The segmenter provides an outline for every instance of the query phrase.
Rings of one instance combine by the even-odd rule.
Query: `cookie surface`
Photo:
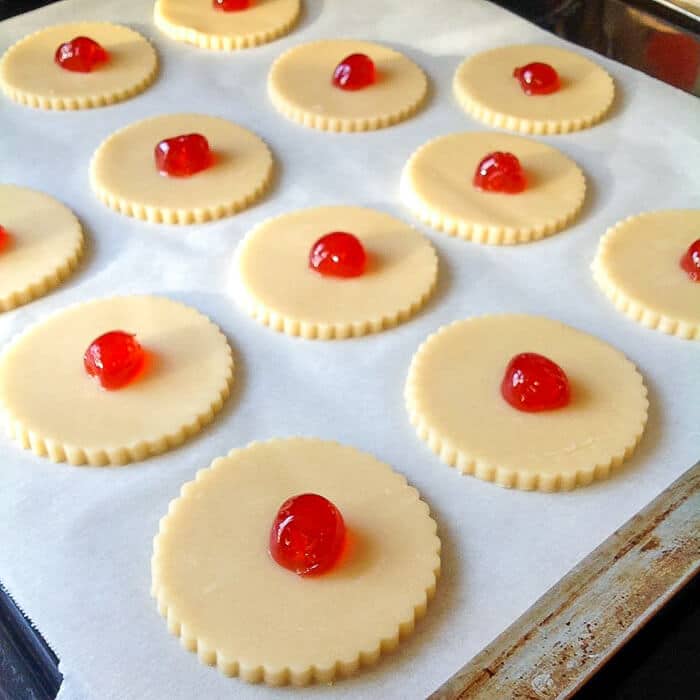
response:
[[[0,184],[0,223],[9,237],[0,253],[0,311],[6,311],[28,302],[48,292],[71,274],[79,262],[84,250],[84,238],[81,224],[69,209],[48,195],[26,188],[13,185]]]
[[[650,212],[630,217],[609,229],[602,238],[592,267],[595,280],[619,310],[644,326],[683,338],[700,340],[700,283],[692,280],[678,263],[692,242],[700,238],[700,210],[687,209]]]
[[[125,100],[145,90],[154,80],[158,71],[157,55],[151,44],[138,33],[124,26],[100,22],[80,22],[49,27],[38,31],[24,38],[8,49],[0,61],[0,85],[7,96],[17,102],[36,108],[59,110],[70,110],[100,107]],[[58,46],[79,36],[86,36],[98,42],[110,55],[109,61],[88,73],[73,72],[62,68],[55,63],[54,56]]]
[[[506,314],[472,318],[442,327],[422,344],[412,360],[404,393],[410,418],[419,435],[443,461],[467,474],[508,487],[553,491],[573,488],[606,477],[631,454],[641,438],[647,419],[647,391],[635,366],[618,351],[593,336],[544,317]],[[567,374],[571,388],[571,402],[563,408],[531,414],[519,411],[505,401],[499,388],[510,359],[523,352],[541,353],[559,365]]]
[[[295,211],[264,222],[250,232],[241,243],[236,253],[233,286],[234,296],[249,313],[263,323],[291,335],[300,335],[306,338],[343,338],[381,331],[407,319],[424,304],[434,288],[437,277],[437,258],[428,240],[410,226],[384,213],[359,207],[330,206]],[[325,234],[334,231],[350,232],[359,239],[369,257],[367,269],[360,277],[342,278],[324,276],[309,268],[309,254],[314,243]]]
[[[493,132],[463,132],[435,138],[422,146],[409,158],[401,177],[401,197],[405,205],[424,222],[441,231],[475,242],[496,245],[522,243],[540,239],[560,231],[573,221],[583,205],[586,188],[584,176],[576,163],[558,150],[542,143],[521,137]],[[526,190],[516,194],[481,191],[472,184],[474,173],[483,157],[495,151],[504,151],[514,154],[519,160],[527,181]]]
[[[214,461],[210,468],[199,471],[195,480],[184,485],[178,498],[172,502],[155,538],[152,565],[152,592],[171,632],[181,637],[182,646],[197,653],[203,663],[216,665],[224,674],[273,685],[327,682],[372,663],[413,630],[416,618],[422,615],[435,589],[440,567],[440,543],[428,507],[402,476],[370,455],[337,443],[307,438],[290,438],[252,444]],[[268,551],[270,528],[280,505],[291,496],[303,493],[318,493],[337,505],[346,524],[349,543],[340,561],[325,575],[301,577],[275,563]]]
[[[157,27],[172,39],[189,43],[205,49],[232,51],[257,46],[271,41],[289,32],[299,17],[301,6],[301,0],[254,0],[246,10],[227,12],[213,8],[212,0],[156,0],[154,8],[154,21]]]
[[[491,126],[532,134],[554,134],[572,132],[593,126],[603,118],[612,105],[615,90],[612,78],[601,67],[578,53],[553,46],[539,45],[517,45],[492,49],[467,58],[458,68],[453,80],[453,91],[459,103],[472,116]],[[546,95],[526,95],[513,75],[514,69],[533,62],[542,62],[551,65],[559,74],[561,85],[559,91]]]
[[[427,90],[427,77],[417,65],[400,53],[378,44],[363,41],[338,39],[316,41],[291,48],[274,62],[268,77],[268,93],[274,105],[284,116],[305,126],[323,130],[347,132],[373,130],[386,127],[409,118],[417,111],[425,98]],[[343,90],[333,85],[332,79],[335,68],[345,57],[357,53],[366,54],[374,62],[378,78],[375,83],[359,90]]]
[[[182,224],[199,223],[231,215],[251,204],[261,197],[271,182],[273,167],[272,155],[264,142],[251,131],[221,118],[195,114],[174,114],[154,117],[128,125],[108,137],[97,149],[90,164],[90,180],[93,191],[106,205],[125,215],[158,223]],[[212,166],[189,177],[170,177],[159,173],[154,161],[154,149],[161,140],[190,133],[201,133],[208,141],[215,160]]]
[[[229,393],[233,378],[233,359],[227,340],[211,321],[194,309],[164,297],[144,296],[125,296],[97,300],[70,307],[31,327],[11,343],[0,356],[0,406],[8,432],[23,447],[54,461],[95,465],[120,464],[149,457],[179,445],[211,421]],[[94,339],[114,329],[134,334],[149,356],[144,373],[124,388],[114,391],[106,390],[84,370],[83,355]]]

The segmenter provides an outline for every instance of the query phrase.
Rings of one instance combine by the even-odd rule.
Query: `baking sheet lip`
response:
[[[579,593],[592,583],[604,569],[610,569],[627,557],[637,562],[656,532],[692,497],[700,498],[700,461],[698,461],[575,565],[507,628],[476,654],[431,695],[429,700],[465,700],[473,696],[471,689],[478,693],[485,673],[488,677],[487,683],[496,676],[517,677],[516,663],[509,666],[508,658],[519,658],[513,650],[519,646],[521,657],[527,646],[518,643],[534,637],[539,628],[559,616],[559,629],[562,623],[568,627],[563,611],[569,610],[568,603],[585,597]],[[570,679],[568,686],[557,693],[556,698],[569,698],[584,685],[680,591],[700,573],[700,557],[690,554],[674,581],[624,629],[614,641],[595,657],[595,663],[581,666],[579,675]],[[543,617],[542,613],[548,610],[550,600],[555,603],[561,587],[582,574],[585,578],[579,588],[572,591],[564,602]],[[672,526],[673,542],[682,541],[683,534],[692,542],[695,531],[692,521],[686,531],[679,530],[684,522]],[[495,659],[506,658],[498,671],[491,670],[488,657]],[[642,544],[637,555],[631,551]],[[664,541],[658,538],[655,550]],[[631,568],[629,564],[621,563],[622,568]],[[619,539],[623,533],[628,536],[623,540]],[[652,518],[656,510],[662,511]],[[651,525],[645,525],[651,517]],[[668,500],[667,508],[661,510]]]

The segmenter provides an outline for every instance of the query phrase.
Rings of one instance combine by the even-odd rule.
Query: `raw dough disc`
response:
[[[223,334],[210,320],[190,307],[163,297],[143,296],[126,296],[96,300],[62,310],[23,333],[0,355],[0,404],[9,434],[25,448],[56,461],[93,465],[120,464],[145,458],[177,446],[210,422],[229,393],[233,377],[232,353]],[[120,390],[108,391],[85,372],[83,354],[94,339],[111,330],[122,330],[133,333],[149,354],[147,369],[141,377]]]
[[[251,444],[214,461],[210,468],[199,471],[195,480],[184,485],[178,498],[172,501],[155,539],[152,566],[152,592],[171,631],[206,664],[216,664],[225,675],[237,675],[249,682],[264,681],[271,685],[329,682],[337,675],[348,675],[396,646],[400,638],[410,633],[434,592],[440,568],[440,542],[428,508],[404,477],[368,454],[340,444],[315,439],[291,438]],[[339,507],[349,533],[350,548],[332,571],[317,577],[301,577],[275,563],[268,551],[270,528],[280,505],[290,496],[311,492],[323,495]]]
[[[580,54],[553,46],[535,45],[518,45],[499,48],[480,53],[466,59],[458,68],[453,83],[455,96],[465,110],[475,118],[491,126],[509,129],[531,134],[551,134],[566,133],[590,127],[601,120],[611,106],[614,96],[614,84],[607,72]],[[524,93],[518,80],[513,77],[513,70],[532,62],[543,62],[552,65],[560,76],[561,89],[552,94],[530,96]]]
[[[420,437],[447,463],[465,473],[509,487],[547,491],[572,488],[606,477],[634,451],[646,424],[648,403],[641,375],[621,353],[595,337],[543,317],[523,315],[493,315],[458,321],[439,330],[424,342],[412,360],[406,386],[406,401],[410,417]],[[562,409],[537,413],[522,412],[510,406],[502,397],[500,387],[507,364],[514,355],[524,352],[542,353],[563,368],[570,381],[572,397],[570,404]]]
[[[300,13],[300,0],[255,0],[247,10],[227,12],[213,8],[212,0],[156,0],[154,8],[154,20],[157,27],[173,39],[193,44],[201,48],[228,51],[253,47],[269,42],[289,32],[297,20]]]
[[[268,77],[268,93],[275,107],[288,118],[307,126],[323,130],[348,132],[373,130],[389,126],[412,116],[424,100],[427,90],[427,80],[422,70],[402,54],[378,44],[353,40],[321,40],[291,48],[274,62]],[[379,79],[372,85],[356,91],[348,91],[335,87],[332,83],[333,72],[338,63],[352,53],[363,53],[373,59]]]
[[[5,311],[26,303],[46,293],[70,275],[75,268],[83,252],[84,239],[81,225],[75,216],[67,207],[45,194],[18,186],[0,184],[0,225],[4,227],[10,236],[9,244],[0,253],[0,310]]]
[[[576,164],[561,152],[545,144],[521,137],[493,132],[465,132],[439,137],[426,143],[413,154],[404,168],[401,180],[401,196],[405,204],[424,222],[441,231],[480,243],[495,244],[513,244],[537,240],[557,232],[566,227],[580,211],[584,200],[586,187],[584,176]],[[472,181],[477,166],[485,156],[494,151],[512,152],[518,158],[529,182],[526,190],[516,195],[482,191],[473,186]]]
[[[428,240],[411,227],[389,215],[374,210],[356,207],[331,206],[300,210],[265,221],[250,232],[240,244],[236,257],[236,273],[234,294],[248,312],[262,322],[289,335],[300,335],[306,338],[343,338],[381,331],[405,320],[423,305],[433,290],[437,276],[437,258]],[[358,236],[370,258],[364,275],[354,278],[338,278],[321,275],[309,267],[309,253],[316,240],[331,231],[344,231]]]
[[[687,339],[700,340],[700,283],[691,280],[678,263],[692,242],[700,237],[700,210],[666,210],[646,213],[628,218],[608,230],[601,240],[593,266],[594,279],[618,309],[645,326]]]
[[[174,114],[149,118],[124,127],[107,138],[96,151],[90,164],[90,179],[93,190],[104,203],[123,214],[158,223],[182,224],[199,223],[228,216],[250,205],[262,195],[271,181],[273,166],[271,153],[263,141],[252,132],[224,119],[198,114]],[[154,149],[161,140],[188,133],[200,133],[206,137],[215,158],[213,166],[190,177],[168,177],[158,172],[154,160]]]
[[[155,79],[158,68],[157,54],[150,43],[138,33],[126,27],[103,22],[80,22],[49,27],[30,34],[8,49],[0,62],[0,85],[7,96],[17,102],[37,108],[61,110],[70,110],[100,107],[125,100],[145,90]],[[89,73],[73,72],[62,68],[55,63],[54,56],[59,45],[78,36],[86,36],[95,40],[109,52],[110,60]]]

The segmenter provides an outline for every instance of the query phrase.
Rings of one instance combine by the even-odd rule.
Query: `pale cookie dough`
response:
[[[239,245],[235,261],[234,295],[248,313],[263,323],[290,335],[324,339],[358,336],[392,327],[405,320],[422,307],[434,288],[437,276],[437,257],[428,240],[411,227],[389,215],[374,210],[356,207],[330,206],[296,211],[265,221],[250,232]],[[325,277],[309,267],[309,253],[314,243],[324,235],[334,231],[350,232],[361,241],[369,257],[364,275],[352,278]]]
[[[627,218],[608,230],[602,238],[592,267],[595,280],[619,310],[644,326],[683,338],[700,340],[700,283],[693,281],[680,266],[680,260],[692,242],[700,238],[700,210],[688,209],[650,212]]]
[[[412,360],[404,393],[410,418],[419,435],[441,459],[461,472],[508,487],[546,491],[569,489],[608,477],[632,453],[641,438],[647,419],[647,392],[639,372],[619,351],[590,335],[544,317],[521,315],[493,315],[458,321],[440,329],[423,343]],[[567,374],[571,388],[571,402],[564,408],[536,413],[522,412],[512,407],[501,395],[501,382],[511,357],[524,352],[537,352],[556,362]]]
[[[300,0],[254,0],[249,8],[241,11],[227,12],[215,9],[211,0],[156,0],[154,8],[154,20],[157,27],[172,39],[189,43],[205,49],[232,51],[261,45],[288,33],[299,17],[301,5]]]
[[[124,127],[106,139],[95,152],[90,165],[90,180],[94,192],[106,205],[125,215],[158,223],[181,224],[199,223],[231,215],[258,200],[270,184],[273,170],[273,159],[267,146],[256,134],[222,118],[193,114],[173,114],[149,118]],[[161,140],[190,133],[200,133],[207,138],[215,159],[212,166],[189,177],[174,177],[161,174],[155,166],[154,149]]]
[[[24,448],[54,461],[93,465],[122,464],[135,460],[141,460],[179,445],[209,423],[229,393],[233,378],[232,354],[225,337],[210,320],[190,307],[163,297],[143,296],[125,296],[97,300],[67,308],[30,328],[9,345],[0,357],[0,408],[9,434]],[[107,391],[84,370],[83,354],[94,339],[113,329],[134,333],[148,355],[145,371],[136,380],[119,390]]]
[[[586,189],[585,179],[579,167],[560,151],[537,141],[495,132],[465,132],[435,138],[421,147],[412,155],[404,168],[401,179],[401,197],[406,206],[425,223],[448,234],[477,242],[496,245],[522,243],[540,239],[559,231],[571,223],[582,207]],[[512,152],[519,160],[527,178],[527,187],[522,193],[512,194],[484,191],[473,186],[473,176],[478,165],[485,156],[494,151]]]
[[[210,468],[198,471],[195,480],[184,485],[178,498],[172,501],[155,538],[152,562],[152,593],[171,633],[180,636],[183,647],[196,652],[203,663],[217,666],[224,674],[271,685],[325,683],[377,661],[381,653],[394,649],[401,638],[413,631],[416,619],[424,614],[440,571],[440,542],[428,507],[402,475],[368,454],[340,444],[315,439],[291,438],[251,444],[214,461]],[[347,527],[349,546],[333,569],[318,577],[301,577],[275,563],[268,551],[270,527],[283,501],[301,493],[319,493],[338,506]]]
[[[17,102],[37,108],[60,110],[72,110],[99,107],[125,100],[145,90],[157,76],[158,62],[155,50],[145,38],[127,27],[101,22],[80,22],[49,27],[29,35],[8,49],[0,61],[0,85],[7,96]],[[109,60],[89,73],[73,72],[62,68],[54,62],[55,53],[59,45],[78,36],[87,36],[102,45],[110,55]]]
[[[580,54],[553,46],[537,45],[515,45],[489,50],[466,59],[458,68],[453,81],[454,93],[461,106],[475,118],[491,126],[505,128],[530,134],[561,134],[588,128],[601,120],[612,104],[614,96],[614,82],[607,72]],[[561,89],[548,95],[526,95],[513,73],[514,69],[534,62],[549,63],[560,75]]]
[[[0,252],[0,311],[6,311],[28,302],[46,293],[68,277],[76,267],[84,249],[84,240],[82,228],[76,217],[67,207],[45,194],[19,186],[0,184],[0,226],[4,227],[10,237],[6,246]]]
[[[287,118],[312,128],[340,132],[366,131],[387,127],[410,117],[417,111],[426,96],[427,80],[422,70],[402,54],[378,44],[363,41],[338,39],[316,41],[291,48],[274,62],[268,77],[268,93],[275,107]],[[374,84],[359,90],[344,90],[333,85],[332,80],[334,69],[344,58],[353,53],[367,54],[374,62],[378,78]]]

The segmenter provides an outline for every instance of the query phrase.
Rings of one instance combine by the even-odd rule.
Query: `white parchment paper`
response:
[[[619,219],[649,209],[700,206],[700,103],[694,98],[625,67],[595,56],[614,76],[619,94],[609,119],[589,131],[543,139],[573,157],[586,172],[589,190],[584,212],[572,228],[541,242],[509,248],[480,246],[450,238],[414,223],[433,241],[441,260],[437,295],[415,319],[389,332],[350,341],[303,341],[275,333],[245,316],[226,295],[232,253],[245,232],[264,218],[301,207],[333,203],[372,206],[411,222],[397,195],[401,168],[413,150],[434,135],[484,128],[464,114],[451,95],[451,77],[465,55],[504,44],[535,41],[557,44],[559,40],[489,3],[473,0],[444,0],[418,5],[404,0],[306,1],[303,19],[290,36],[266,46],[234,54],[210,53],[169,40],[153,26],[149,0],[69,0],[0,24],[0,50],[41,26],[84,18],[125,22],[154,41],[162,62],[159,80],[142,95],[114,107],[70,113],[37,112],[0,98],[0,180],[42,189],[68,204],[82,220],[90,240],[88,256],[78,273],[51,295],[0,317],[0,343],[56,310],[76,302],[114,293],[155,292],[188,302],[213,318],[229,337],[237,359],[236,391],[212,426],[183,447],[158,458],[121,468],[80,468],[53,464],[0,439],[0,577],[61,657],[62,700],[321,697],[348,698],[410,698],[426,696],[499,633],[584,556],[700,458],[700,345],[647,330],[618,313],[596,287],[588,270],[601,234]],[[201,665],[167,630],[149,595],[151,543],[159,520],[182,483],[216,457],[252,440],[301,434],[336,439],[369,451],[407,475],[433,509],[443,544],[443,573],[436,597],[414,635],[375,667],[337,684],[298,691],[250,686]],[[422,340],[444,323],[476,314],[505,311],[539,313],[559,319],[613,343],[637,363],[648,384],[651,404],[648,428],[636,455],[615,478],[571,493],[549,495],[511,491],[461,475],[440,462],[414,434],[402,402],[403,385],[410,358]],[[88,186],[88,162],[96,146],[116,128],[154,114],[195,110],[228,118],[258,132],[272,148],[279,170],[270,194],[248,211],[212,224],[182,228],[146,224],[116,214],[95,200]],[[416,117],[393,128],[365,134],[335,135],[297,126],[277,114],[266,97],[266,74],[273,59],[292,45],[322,37],[355,37],[384,42],[406,53],[426,70],[432,84],[429,103]]]

